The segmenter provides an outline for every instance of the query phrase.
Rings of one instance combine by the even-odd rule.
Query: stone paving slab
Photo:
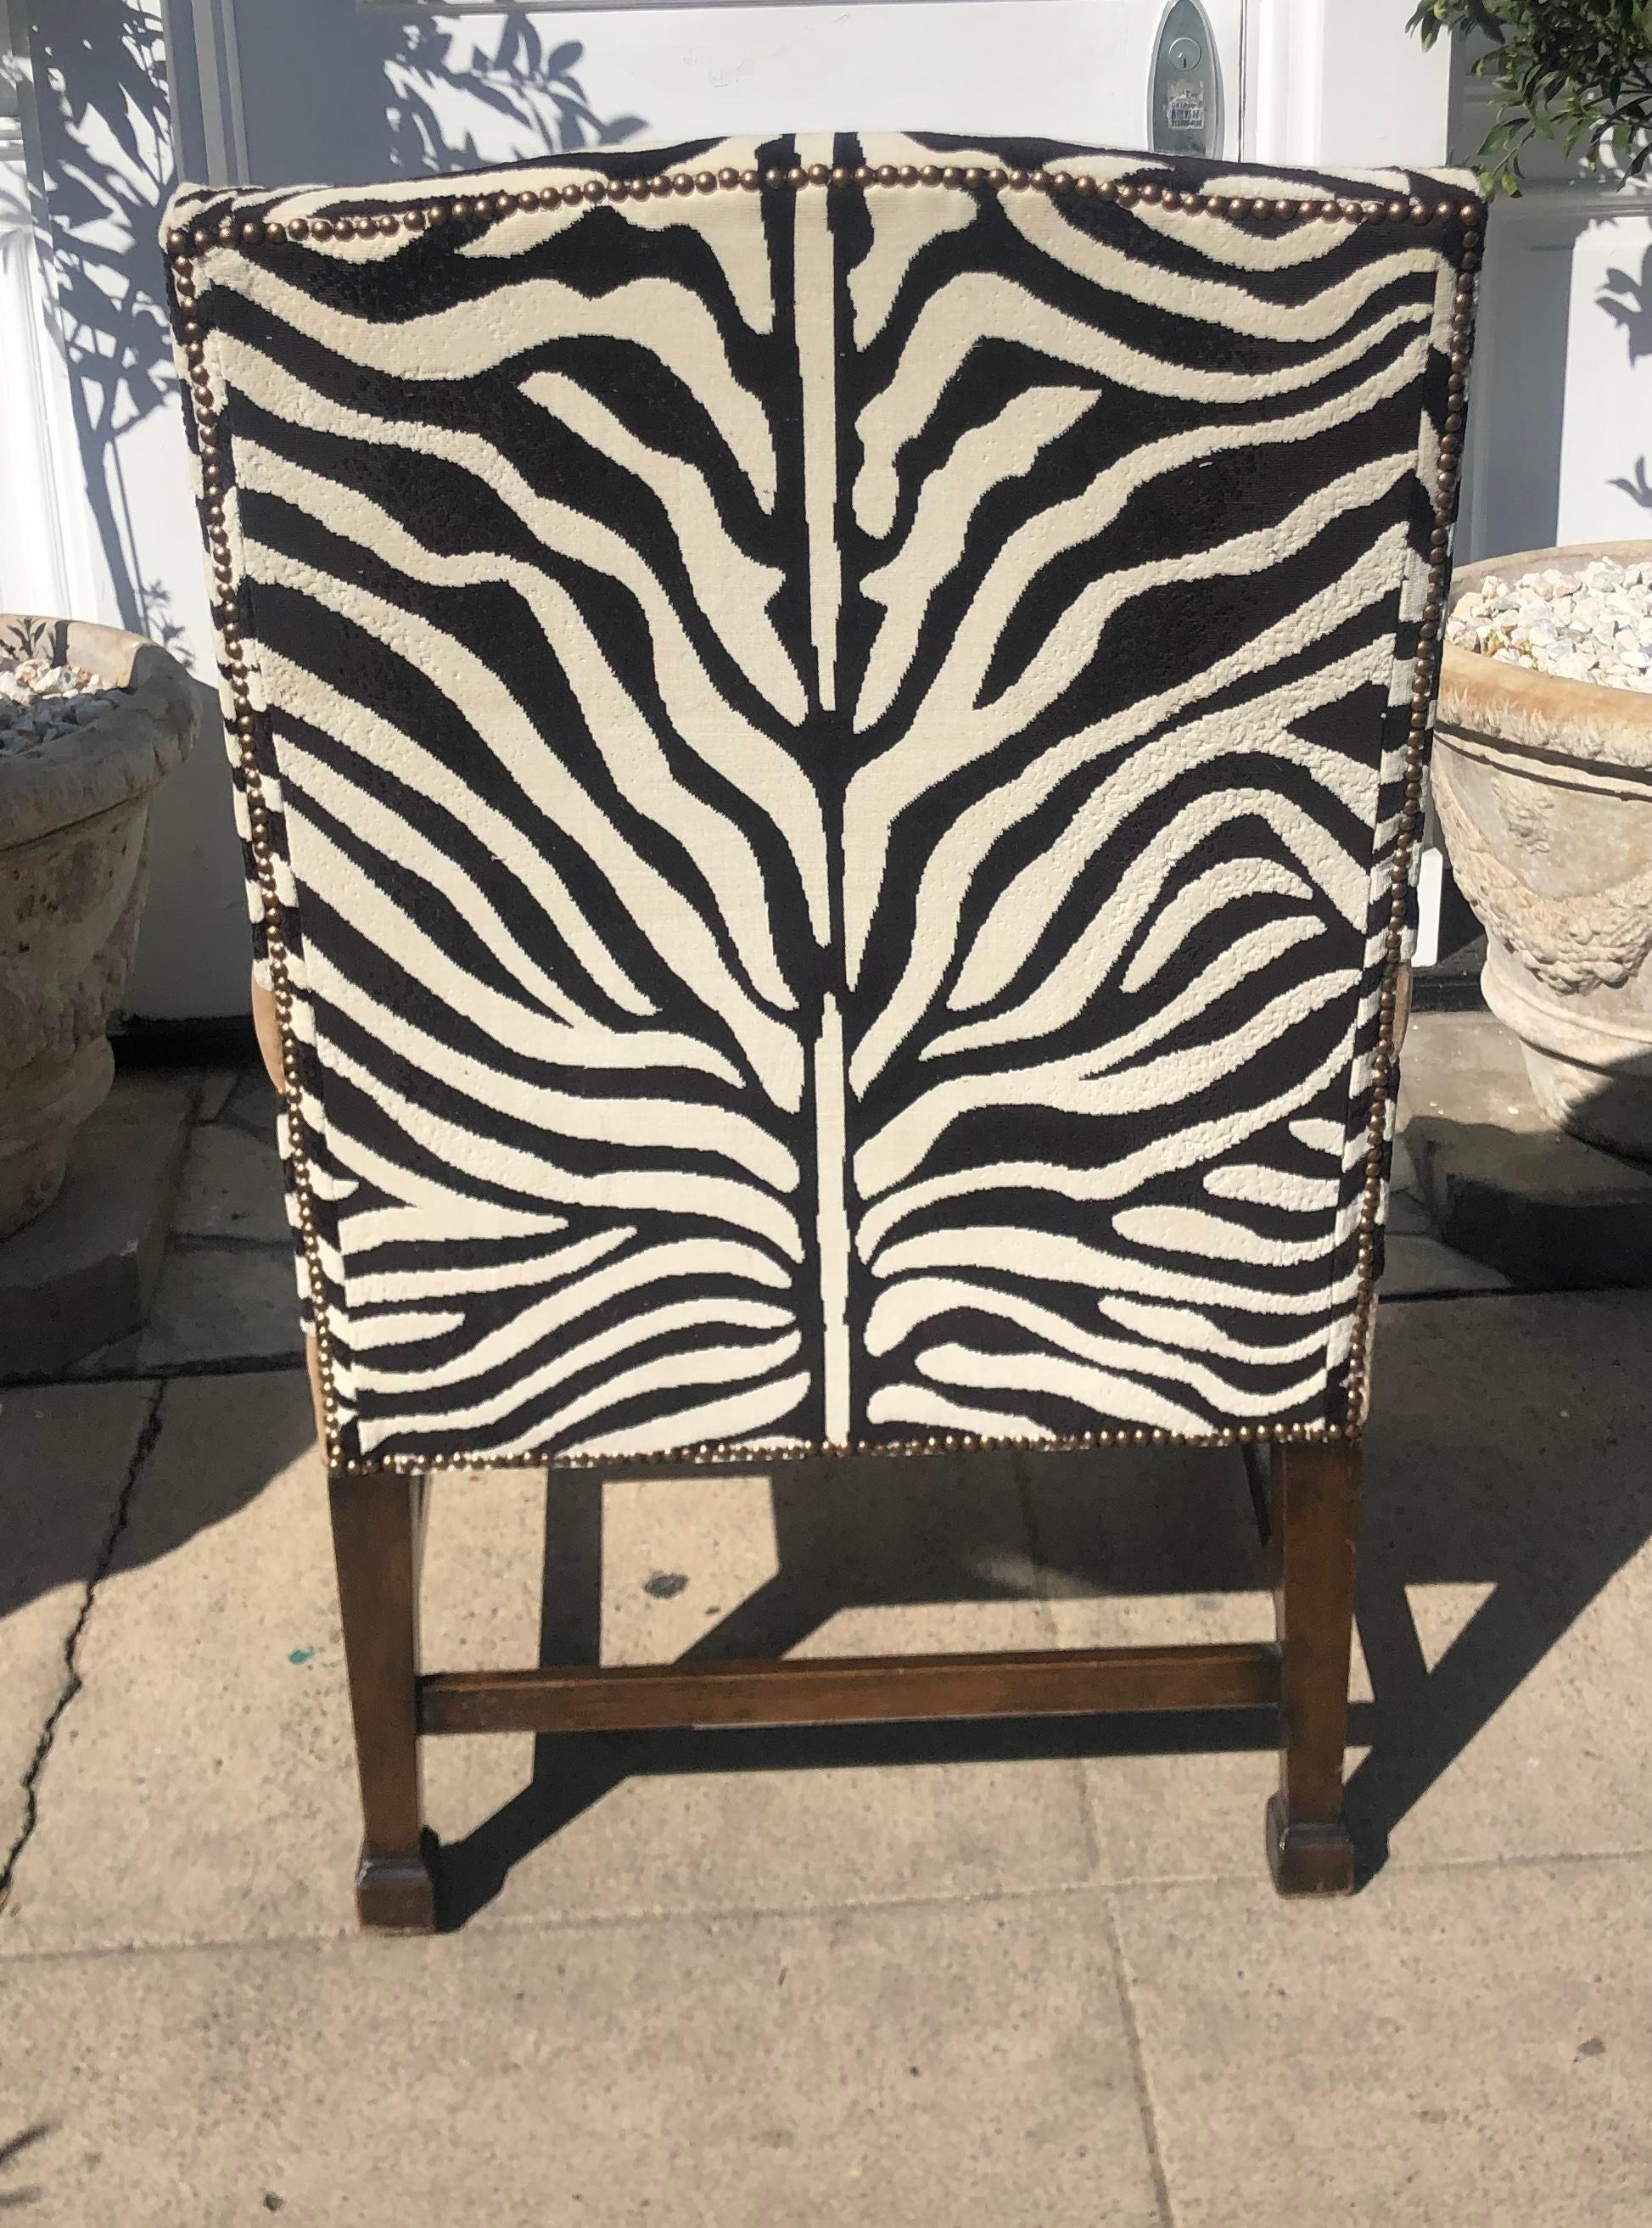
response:
[[[214,1124],[223,1111],[229,1099],[241,1083],[245,1070],[236,1066],[215,1066],[200,1069],[200,1095],[197,1108],[197,1120],[202,1124]]]
[[[88,1351],[131,1335],[145,1320],[162,1267],[174,1200],[191,1129],[197,1086],[192,1072],[123,1075],[75,1138],[62,1192],[42,1215],[0,1243],[0,1373],[8,1378],[55,1376]]]
[[[66,1684],[65,1650],[111,1527],[154,1387],[146,1383],[80,1388],[25,1387],[0,1393],[0,1866],[25,1825],[27,1802],[23,1782],[45,1725]]]
[[[130,1375],[296,1362],[302,1358],[291,1235],[286,1223],[274,1136],[274,1097],[260,1065],[249,1068],[128,1068],[119,1073],[108,1107],[128,1124],[145,1109],[176,1102],[170,1157],[163,1167],[141,1154],[123,1154],[117,1188],[105,1184],[92,1210],[99,1232],[121,1216],[111,1207],[129,1197],[148,1234],[142,1303],[96,1324],[51,1364],[69,1378],[88,1381]]]
[[[302,1360],[303,1348],[293,1258],[290,1246],[172,1243],[165,1255],[147,1321],[141,1330],[86,1357],[68,1373],[72,1377],[87,1379],[136,1373],[172,1373],[251,1363],[260,1367]]]
[[[266,1143],[273,1155],[279,1099],[261,1060],[254,1060],[242,1070],[222,1106],[220,1118],[243,1128],[249,1135]]]
[[[0,1917],[0,1957],[83,1938],[101,1945],[144,1938],[145,1924],[163,1933],[199,1889],[243,1913],[236,1931],[278,1929],[291,1917],[282,1898],[303,1894],[314,1873],[295,1888],[285,1877],[290,1849],[310,1850],[331,1820],[335,1840],[311,1862],[351,1865],[359,1828],[348,1815],[353,1791],[346,1706],[336,1643],[329,1668],[307,1677],[286,1656],[317,1624],[288,1598],[294,1574],[315,1593],[330,1582],[325,1519],[304,1530],[303,1501],[262,1489],[308,1452],[313,1425],[291,1379],[257,1377],[181,1381],[163,1391],[158,1437],[133,1491],[126,1524],[84,1636],[79,1661],[84,1686],[67,1713],[42,1786],[38,1828],[18,1867],[11,1903]],[[83,1386],[61,1393],[66,1403],[101,1401],[129,1388]],[[303,1807],[321,1771],[330,1777],[321,1823]],[[300,1537],[290,1548],[282,1531],[297,1518]]]
[[[1510,1279],[1500,1271],[1427,1233],[1402,1229],[1386,1233],[1380,1297],[1385,1302],[1426,1297],[1468,1296],[1510,1289]],[[1409,1213],[1401,1218],[1410,1222],[1416,1218]]]
[[[1105,1912],[1090,1898],[1050,1899],[544,1930],[491,1926],[436,1941],[290,1943],[208,1948],[182,1955],[53,1957],[0,1966],[0,2012],[8,2040],[7,2132],[42,2130],[0,2177],[0,2203],[19,2203],[31,2228],[215,2228],[271,2217],[323,2227],[442,2228],[475,2217],[496,2227],[817,2228],[1148,2228],[1161,2218]]]
[[[1117,1915],[1150,2104],[1175,2228],[1464,2228],[1464,2223],[1519,2223],[1519,2228],[1640,2228],[1652,2217],[1652,2025],[1647,2019],[1646,1975],[1652,1967],[1652,1860],[1474,1867],[1396,1877],[1351,1901],[1281,1904],[1264,1880],[1130,1888],[1117,1892]]]
[[[1652,1615],[1652,1296],[1514,1296],[1380,1309],[1373,1417],[1367,1437],[1348,1808],[1363,1863],[1417,1866],[1652,1849],[1652,1710],[1647,1706],[1647,1638]],[[1119,1493],[1091,1499],[1053,1467],[1034,1488],[1033,1507],[1062,1645],[1269,1637],[1272,1618],[1239,1466],[1225,1456],[1168,1450],[1123,1457]],[[1104,1875],[1118,1881],[1252,1874],[1260,1863],[1262,1805],[1275,1777],[1271,1719],[1190,1719],[1183,1753],[1161,1720],[1114,1742],[1104,1726],[1085,1766]]]
[[[172,1222],[173,1233],[179,1238],[240,1240],[291,1249],[291,1239],[285,1208],[279,1158],[272,1140],[257,1137],[234,1124],[218,1122],[196,1127],[183,1168]]]
[[[349,1890],[360,1829],[325,1503],[304,1380],[297,1374],[176,1380],[166,1388],[159,1438],[87,1639],[74,1749],[54,1758],[48,1800],[0,1934],[0,1958],[42,1950],[336,1933],[354,1925]],[[481,1907],[520,1917],[829,1905],[1063,1886],[1090,1877],[1094,1858],[1076,1766],[1060,1739],[1031,1750],[1017,1729],[924,1728],[547,1743],[543,1779],[530,1795],[531,1741],[459,1738],[426,1745],[429,1816],[441,1834],[452,1916]],[[1049,1610],[1036,1595],[1015,1478],[985,1460],[975,1465],[911,1463],[869,1484],[843,1463],[778,1481],[778,1546],[766,1489],[704,1473],[615,1488],[605,1575],[610,1655],[667,1654],[711,1629],[736,1651],[1048,1644]],[[546,1504],[530,1474],[438,1482],[425,1564],[426,1662],[523,1663],[535,1661]],[[560,1505],[552,1527],[560,1654],[577,1655],[592,1636],[591,1555],[577,1506]],[[142,1848],[142,1864],[111,1865],[119,1847]],[[790,1583],[764,1586],[778,1559]]]
[[[1494,1015],[1483,1014],[1418,1015],[1405,1045],[1402,1120],[1422,1199],[1444,1244],[1504,1273],[1516,1284],[1543,1288],[1652,1285],[1652,1168],[1560,1131],[1543,1113],[1533,1092],[1517,1039]]]

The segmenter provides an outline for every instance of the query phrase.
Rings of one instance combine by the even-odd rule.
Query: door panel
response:
[[[846,6],[795,4],[685,9],[611,5],[583,10],[481,10],[456,13],[335,0],[224,0],[233,16],[244,141],[237,165],[247,179],[272,184],[311,179],[349,182],[515,159],[597,141],[786,129],[936,129],[1047,135],[1127,148],[1148,142],[1147,103],[1162,0],[865,0]],[[1223,79],[1225,152],[1237,154],[1240,0],[1204,0]]]

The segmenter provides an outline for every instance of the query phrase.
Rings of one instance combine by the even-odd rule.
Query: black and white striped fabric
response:
[[[203,229],[190,317],[205,334],[259,787],[272,839],[303,1091],[298,1207],[311,1221],[341,1459],[541,1459],[966,1440],[1069,1441],[1106,1428],[1191,1436],[1346,1418],[1373,1054],[1461,219],[1334,224],[1086,194],[840,185],[496,207],[503,195],[669,171],[867,164],[1034,167],[1241,197],[1473,195],[1461,173],[1304,177],[1058,147],[880,136],[606,150],[436,184],[465,210],[418,230],[336,222],[417,205],[407,180],[376,189],[179,194],[168,223]],[[217,227],[303,219],[304,235],[216,246]]]

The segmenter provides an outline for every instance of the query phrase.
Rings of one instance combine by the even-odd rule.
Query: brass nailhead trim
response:
[[[213,606],[232,699],[279,1034],[285,1109],[298,1225],[310,1278],[328,1466],[348,1475],[451,1469],[743,1464],[864,1454],[901,1457],[1021,1445],[1054,1450],[1173,1444],[1208,1447],[1358,1439],[1364,1425],[1373,1289],[1371,1282],[1396,996],[1412,846],[1420,816],[1420,759],[1437,676],[1451,503],[1457,477],[1477,240],[1478,203],[1264,199],[1195,195],[1069,174],[925,165],[804,169],[665,174],[472,200],[465,197],[363,218],[241,223],[174,232],[167,240],[196,432],[210,567],[218,594]],[[1348,1369],[1348,1420],[1341,1424],[1271,1423],[1196,1433],[1139,1427],[1102,1430],[1036,1441],[954,1433],[885,1444],[701,1445],[633,1456],[554,1454],[401,1456],[346,1461],[338,1453],[338,1401],[302,1104],[302,1072],[267,814],[255,759],[256,726],[234,593],[234,566],[222,501],[218,407],[195,301],[193,249],[291,239],[392,234],[524,208],[719,191],[852,184],[1045,192],[1162,204],[1193,213],[1348,221],[1457,219],[1467,224],[1451,326],[1445,437],[1440,441],[1428,585],[1415,664],[1401,816],[1391,870],[1391,901],[1372,1089],[1367,1171],[1357,1240],[1358,1287]]]
[[[329,1461],[330,1467],[346,1475],[375,1475],[388,1472],[423,1473],[433,1469],[647,1468],[666,1466],[769,1465],[783,1462],[862,1457],[910,1458],[944,1452],[1030,1448],[1039,1451],[1079,1451],[1101,1448],[1175,1444],[1212,1448],[1265,1444],[1294,1444],[1358,1441],[1361,1434],[1358,1426],[1294,1423],[1229,1427],[1199,1434],[1144,1427],[1109,1429],[1041,1440],[957,1433],[883,1444],[861,1440],[847,1444],[820,1442],[771,1446],[718,1442],[639,1454],[441,1454]]]
[[[1362,1429],[1368,1402],[1375,1290],[1370,1276],[1383,1188],[1383,1161],[1392,1081],[1397,1065],[1393,1035],[1412,854],[1422,816],[1422,752],[1430,728],[1443,646],[1451,513],[1460,471],[1469,339],[1472,325],[1479,234],[1472,225],[1467,232],[1454,291],[1448,363],[1446,409],[1437,452],[1435,524],[1429,541],[1429,572],[1414,662],[1399,821],[1390,869],[1390,898],[1379,1011],[1379,1036],[1373,1053],[1366,1165],[1357,1236],[1358,1293],[1347,1368],[1348,1428]]]
[[[1023,170],[937,163],[832,166],[819,162],[804,167],[666,172],[630,178],[592,179],[578,183],[422,202],[414,208],[352,215],[230,222],[174,230],[167,239],[167,253],[176,259],[216,246],[251,246],[272,241],[393,235],[401,230],[418,232],[449,221],[485,221],[520,211],[738,190],[926,187],[950,190],[1036,192],[1161,207],[1188,214],[1347,222],[1457,221],[1473,225],[1482,214],[1479,203],[1393,199],[1280,198],[1179,192],[1149,178],[1138,182],[1057,170]]]

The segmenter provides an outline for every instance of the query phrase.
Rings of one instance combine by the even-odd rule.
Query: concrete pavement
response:
[[[1351,1805],[1369,1882],[1346,1905],[1277,1905],[1260,1853],[1270,1731],[1245,1721],[814,1731],[544,1743],[510,1739],[426,1745],[451,1932],[423,1943],[359,1940],[349,1902],[357,1820],[321,1474],[296,1370],[17,1389],[0,1404],[0,1526],[10,1555],[0,1641],[7,1840],[27,1832],[0,1926],[0,2204],[42,2227],[208,2228],[256,2218],[439,2228],[474,2210],[494,2224],[789,2223],[1198,2224],[1651,2221],[1652,1717],[1644,1697],[1652,1577],[1652,1296],[1487,1294],[1385,1307],[1369,1445]],[[435,1489],[425,1593],[431,1663],[525,1661],[547,1645],[636,1661],[696,1648],[829,1651],[1245,1635],[1267,1627],[1242,1480],[1226,1457],[1171,1450],[1105,1458],[980,1459],[632,1481],[445,1476]]]

